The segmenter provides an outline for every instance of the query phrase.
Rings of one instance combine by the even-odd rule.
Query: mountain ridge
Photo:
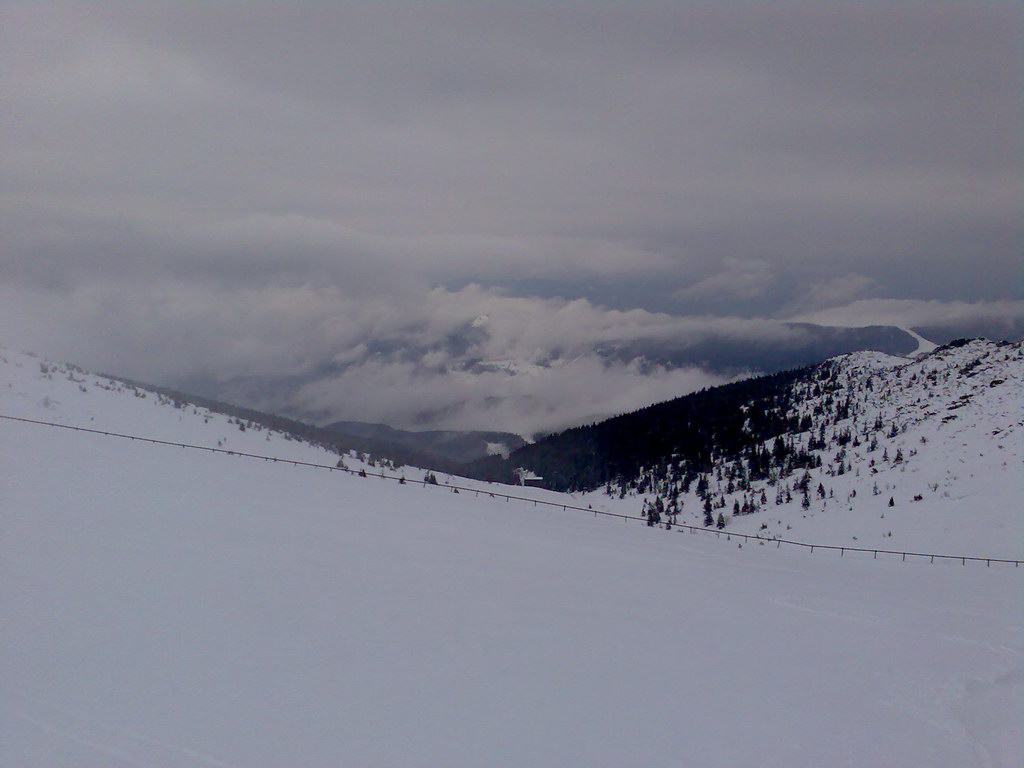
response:
[[[546,488],[634,500],[649,514],[653,525],[669,520],[787,539],[794,530],[808,540],[868,540],[881,547],[895,534],[904,541],[917,535],[936,544],[949,542],[928,535],[928,519],[917,505],[930,498],[951,512],[943,524],[954,540],[968,536],[971,515],[955,515],[957,497],[968,500],[992,550],[1013,558],[1020,557],[1019,481],[1021,461],[1021,404],[1024,400],[1024,343],[959,340],[912,359],[871,352],[852,353],[815,366],[702,391],[595,424],[559,433],[514,452],[507,461],[478,462],[481,475],[507,480],[511,468],[522,466],[541,478]],[[901,514],[886,517],[890,498]]]

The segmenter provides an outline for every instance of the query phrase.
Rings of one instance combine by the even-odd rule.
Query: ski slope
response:
[[[821,452],[826,466],[810,473],[812,485],[827,488],[828,498],[813,498],[809,509],[802,509],[798,500],[777,507],[770,502],[775,493],[768,487],[769,503],[761,514],[733,518],[730,528],[740,532],[784,533],[804,541],[1017,559],[1024,555],[1024,345],[975,340],[958,347],[942,348],[913,361],[874,353],[857,353],[834,359],[840,384],[853,402],[861,404],[860,425],[869,425],[876,419],[885,426],[872,438],[878,444],[872,451],[867,438],[860,446],[848,445],[843,452],[850,471],[838,476],[833,470],[840,446],[833,441]],[[849,418],[828,431],[851,428]],[[804,403],[808,410],[820,405],[821,397]],[[863,386],[869,378],[874,381],[873,389]]]
[[[813,420],[817,427],[783,436],[789,444],[818,458],[819,466],[783,474],[775,466],[766,479],[750,479],[748,489],[738,480],[751,477],[748,462],[720,459],[704,477],[730,532],[817,544],[1018,560],[1024,558],[1024,351],[1024,344],[974,340],[937,349],[913,360],[874,352],[860,352],[835,358],[817,367],[811,378],[794,383],[790,413]],[[659,497],[679,500],[678,523],[702,526],[704,513],[698,482],[670,494],[664,466],[646,469],[646,492],[638,494],[636,482],[621,489],[626,499],[617,499],[619,488],[610,488],[613,505],[631,504],[634,509]],[[600,491],[584,497],[596,507],[609,494]],[[805,504],[797,483],[803,478],[810,491]],[[775,439],[761,444],[770,454]],[[681,462],[674,476],[686,473]]]
[[[664,766],[1015,766],[1024,762],[1024,659],[1020,569],[843,558],[729,542],[415,485],[4,421],[0,423],[0,678],[0,764],[15,766]],[[322,463],[337,460],[324,451],[188,407],[180,409],[88,374],[4,352],[0,413]]]

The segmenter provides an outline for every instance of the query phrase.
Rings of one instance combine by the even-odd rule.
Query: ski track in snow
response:
[[[30,696],[18,691],[10,691],[9,695],[22,704],[21,708],[10,706],[5,707],[11,714],[45,730],[50,731],[68,740],[99,751],[133,766],[145,767],[163,764],[169,755],[180,766],[184,758],[187,765],[203,766],[215,768],[236,768],[229,763],[178,745],[172,745],[130,730],[112,726],[77,712],[44,700],[38,696]]]
[[[877,624],[879,620],[848,612],[836,610],[833,602],[825,598],[813,598],[788,595],[769,596],[768,601],[773,604],[788,608],[804,611],[821,616],[826,616],[869,625]]]
[[[991,680],[971,680],[967,682],[966,690],[961,700],[954,705],[954,709],[964,726],[974,748],[978,765],[988,768],[1011,768],[1016,764],[1006,757],[1014,754],[1019,745],[1012,743],[1012,728],[1007,729],[1004,724],[1007,718],[1012,718],[1020,714],[1021,690],[1024,686],[1024,669],[1018,668],[1004,673]]]

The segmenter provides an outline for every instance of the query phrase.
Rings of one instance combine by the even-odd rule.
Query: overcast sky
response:
[[[0,4],[0,157],[2,177],[0,343],[164,383],[266,380],[263,405],[327,416],[407,421],[412,390],[442,410],[461,398],[514,400],[495,426],[539,425],[632,406],[720,380],[705,372],[597,368],[586,347],[604,340],[715,329],[749,335],[780,333],[778,321],[793,318],[840,324],[920,324],[925,317],[1024,317],[1022,193],[1021,9],[1011,2],[696,2],[607,4],[558,2],[390,3],[100,2]],[[465,328],[487,329],[473,355],[534,364],[571,351],[578,362],[528,378],[453,371],[468,358],[444,345]],[[485,409],[449,421],[460,426],[491,426]],[[403,338],[422,353],[401,360]]]

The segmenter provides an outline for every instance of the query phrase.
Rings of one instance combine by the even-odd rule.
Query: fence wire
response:
[[[545,506],[568,511],[586,512],[598,516],[622,519],[627,522],[635,521],[648,525],[648,518],[552,501],[532,498],[447,483],[442,484],[378,472],[237,451],[219,447],[204,446],[164,440],[0,414],[0,419],[63,429],[85,433],[125,439],[140,442],[263,460],[270,462],[346,473],[363,477],[374,477],[403,483],[448,489],[453,491],[487,495],[492,498],[531,503],[535,506]],[[843,557],[847,552],[870,553],[875,560],[880,555],[900,556],[904,562],[909,558],[927,558],[931,564],[938,560],[959,560],[963,566],[969,561],[983,562],[990,567],[992,563],[1011,564],[1018,568],[1022,560],[985,557],[913,552],[809,543],[701,527],[687,524],[666,522],[655,524],[664,529],[713,535],[730,541],[734,538],[744,541],[758,541],[761,545],[775,543],[779,549],[783,544],[806,549],[812,554],[816,549],[836,551]]]

